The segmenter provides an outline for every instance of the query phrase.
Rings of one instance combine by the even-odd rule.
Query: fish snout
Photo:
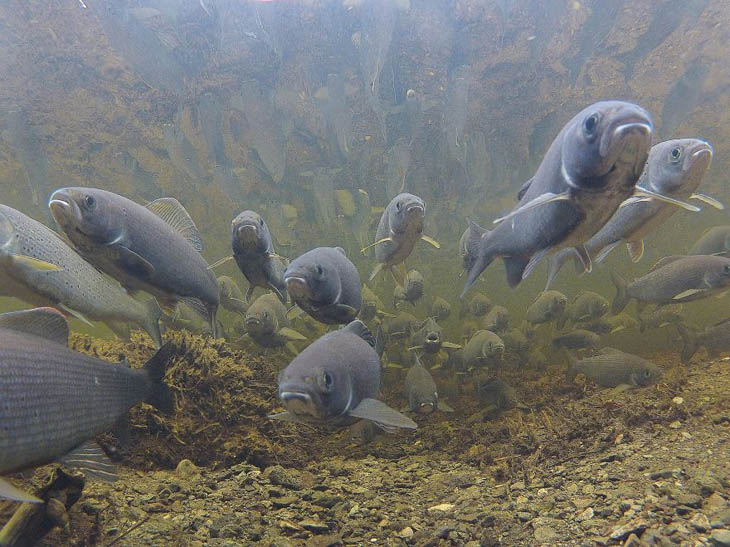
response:
[[[78,206],[68,191],[64,189],[60,189],[53,192],[49,200],[48,205],[53,217],[59,225],[68,224],[71,219],[80,218],[81,214]]]
[[[286,276],[284,280],[287,287],[287,291],[293,299],[304,299],[309,298],[311,294],[311,290],[305,278],[299,276],[295,276]]]
[[[239,240],[240,241],[245,244],[251,245],[255,244],[258,240],[259,236],[259,230],[257,225],[251,222],[245,222],[236,226],[236,234]]]
[[[435,404],[432,402],[421,402],[416,410],[417,413],[423,415],[428,415],[434,412],[435,408]]]
[[[706,169],[712,160],[714,153],[712,146],[707,141],[699,141],[691,147],[686,156],[683,166],[685,170],[687,170],[696,165],[703,165]]]

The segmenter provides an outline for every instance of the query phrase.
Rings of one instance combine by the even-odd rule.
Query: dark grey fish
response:
[[[424,280],[422,274],[416,270],[408,270],[403,286],[396,285],[394,289],[393,302],[395,308],[397,309],[397,305],[399,301],[405,301],[411,303],[411,305],[415,307],[415,303],[423,296],[424,290]]]
[[[266,223],[260,215],[253,211],[248,210],[242,212],[231,222],[231,244],[234,258],[239,268],[249,282],[249,287],[246,293],[246,301],[250,300],[256,287],[260,287],[272,290],[282,302],[287,302],[286,285],[283,278],[283,259],[277,255],[274,249],[272,236]]]
[[[413,334],[411,338],[413,345],[410,349],[416,349],[421,350],[426,354],[437,354],[442,348],[457,349],[462,347],[460,345],[444,341],[443,330],[433,317],[429,317],[421,324]]]
[[[518,363],[522,363],[527,359],[530,348],[529,340],[523,331],[518,328],[512,328],[501,335],[504,344],[505,354],[509,354],[517,358]]]
[[[315,319],[326,324],[343,324],[353,320],[357,315],[361,306],[361,282],[356,268],[346,256],[344,250],[339,247],[319,247],[305,253],[291,262],[284,273],[284,280],[293,302]]]
[[[235,281],[230,276],[222,276],[218,277],[220,305],[227,310],[244,316],[248,308],[248,302]]]
[[[576,329],[564,334],[553,338],[552,344],[554,348],[578,349],[595,348],[600,342],[600,336],[593,332],[583,329]]]
[[[675,304],[705,298],[727,289],[730,284],[730,258],[718,256],[694,255],[692,256],[671,256],[663,258],[652,267],[647,274],[628,284],[617,272],[612,272],[612,279],[617,289],[617,293],[612,306],[613,314],[621,312],[632,298],[642,302],[652,302],[656,304]]]
[[[548,290],[542,292],[533,303],[528,308],[526,314],[526,320],[534,325],[555,321],[561,321],[565,313],[567,302],[567,298],[564,294],[557,291]]]
[[[476,396],[487,409],[493,412],[498,412],[511,409],[518,406],[522,406],[513,387],[502,379],[489,376],[485,377],[477,378],[474,384]]]
[[[568,381],[572,381],[579,372],[602,387],[616,387],[620,386],[637,387],[645,387],[660,381],[662,374],[662,370],[652,362],[635,355],[612,348],[604,348],[599,354],[579,360],[569,354],[570,365],[566,374]]]
[[[698,139],[674,139],[653,145],[644,171],[637,185],[661,195],[679,200],[698,199],[722,209],[719,203],[705,195],[695,193],[710,165],[713,153],[712,147],[705,141]],[[652,197],[630,198],[624,202],[609,220],[584,246],[592,262],[601,263],[615,247],[625,243],[632,261],[637,263],[643,255],[645,237],[669,219],[679,208],[675,205]],[[566,248],[552,255],[549,262],[548,287],[552,283],[561,267],[571,256],[575,259],[577,270],[583,271],[581,260],[573,248]]]
[[[609,334],[613,334],[622,330],[630,328],[635,328],[639,325],[638,321],[626,313],[622,312],[617,315],[605,315],[592,321],[584,323],[578,323],[574,326],[579,329],[585,329],[600,335]]]
[[[360,419],[370,420],[387,431],[399,428],[417,429],[415,422],[376,399],[380,388],[381,359],[375,349],[375,339],[362,321],[356,320],[339,330],[326,334],[304,349],[280,374],[278,393],[285,411],[269,417],[290,421],[339,426],[349,425]]]
[[[174,398],[163,380],[172,351],[169,345],[164,346],[142,369],[135,370],[121,364],[117,365],[71,351],[67,346],[68,325],[60,313],[50,307],[0,314],[0,391],[3,395],[3,403],[0,407],[0,422],[4,431],[0,438],[0,475],[37,467],[58,460],[87,470],[110,481],[115,478],[112,465],[97,445],[88,442],[97,435],[113,428],[116,422],[132,407],[144,401],[166,412],[173,412]],[[0,496],[17,501],[41,502],[37,498],[23,492],[0,477]]]
[[[290,328],[290,323],[286,315],[286,308],[274,294],[268,293],[258,297],[250,306],[247,311],[244,320],[246,334],[260,346],[268,348],[274,348],[283,346],[292,341],[306,340],[305,336]]]
[[[161,309],[153,297],[144,304],[130,296],[117,282],[102,274],[59,237],[54,231],[14,209],[0,204],[0,295],[18,298],[37,306],[52,306],[57,307],[87,323],[91,320],[106,322],[115,332],[123,330],[117,323],[132,323],[146,330],[159,349],[162,343],[159,323]]]
[[[371,282],[383,267],[393,272],[393,267],[404,263],[419,240],[423,239],[437,248],[441,247],[435,240],[423,234],[425,211],[425,202],[420,198],[410,193],[403,193],[393,198],[384,210],[377,229],[375,243],[361,250],[364,252],[367,248],[375,247],[375,259],[379,262],[370,277]],[[399,281],[402,285],[406,273],[403,272]]]
[[[436,384],[431,374],[420,362],[416,356],[416,361],[409,369],[406,375],[404,386],[409,410],[420,414],[430,414],[437,410],[448,412],[453,412],[453,409],[442,400],[440,400]]]
[[[450,316],[451,310],[451,305],[444,299],[440,297],[435,297],[432,303],[430,310],[430,316],[434,318],[438,322],[445,321]]]
[[[501,221],[493,231],[488,232],[473,222],[465,245],[470,267],[463,293],[472,286],[480,274],[497,257],[504,257],[508,284],[513,287],[520,283],[546,254],[564,247],[576,247],[581,254],[586,269],[590,270],[590,259],[583,246],[608,220],[623,201],[632,195],[647,158],[651,140],[652,126],[649,115],[638,106],[620,101],[607,101],[593,104],[579,113],[563,128],[550,147],[534,176],[520,190],[518,207]]]
[[[483,319],[482,327],[486,330],[499,334],[506,331],[509,326],[510,315],[508,310],[504,307],[499,305],[492,306],[492,308]]]
[[[160,302],[171,308],[181,299],[205,316],[211,325],[213,332],[218,333],[215,316],[219,303],[219,290],[217,281],[201,254],[203,246],[201,237],[193,221],[180,203],[175,198],[162,198],[152,202],[145,207],[119,195],[100,189],[78,187],[61,189],[54,192],[49,203],[54,218],[71,242],[87,261],[113,277],[129,290],[144,290],[156,296]]]
[[[687,254],[690,255],[727,255],[730,251],[730,225],[723,225],[719,226],[715,226],[704,231],[700,238],[696,241]]]
[[[505,350],[505,345],[501,338],[493,332],[484,330],[478,330],[473,334],[471,338],[464,347],[463,354],[464,363],[468,369],[499,364],[502,360]]]
[[[639,328],[640,332],[644,332],[649,329],[663,328],[670,325],[682,323],[684,319],[682,314],[683,308],[681,304],[670,304],[654,307],[648,307],[642,310],[639,314]],[[623,315],[623,313],[616,316],[617,317]]]
[[[678,331],[683,341],[683,346],[681,354],[681,361],[686,364],[700,347],[705,347],[712,356],[730,349],[730,319],[726,319],[701,331],[698,331],[691,327],[680,323],[677,324]]]
[[[711,69],[701,59],[697,58],[690,61],[689,65],[670,90],[663,107],[661,117],[661,135],[666,138],[672,135],[683,122],[699,105],[705,92],[704,86]]]
[[[609,302],[601,295],[592,291],[581,291],[574,299],[567,308],[566,314],[574,323],[594,321],[604,316],[609,311]]]

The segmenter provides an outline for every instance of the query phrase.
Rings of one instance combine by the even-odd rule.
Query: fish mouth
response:
[[[279,396],[283,406],[291,413],[298,416],[307,415],[316,417],[320,417],[320,413],[318,413],[316,405],[310,394],[300,391],[281,391]]]
[[[425,214],[425,205],[421,203],[416,202],[406,205],[405,211],[407,215],[416,214],[421,215]]]
[[[262,321],[259,319],[255,317],[246,317],[244,321],[244,323],[248,326],[257,326],[262,325]]]
[[[309,298],[311,294],[311,290],[306,279],[300,276],[286,276],[284,279],[289,294],[294,298],[300,299],[303,298]]]
[[[248,223],[239,224],[236,228],[236,233],[239,240],[244,243],[249,244],[255,244],[258,240],[259,234],[257,225],[252,223]]]
[[[435,404],[432,402],[422,402],[416,410],[418,414],[427,415],[433,413],[435,409]]]
[[[708,143],[704,141],[701,141],[691,148],[690,153],[686,158],[684,168],[688,169],[697,164],[704,164],[708,167],[712,160],[714,153],[712,146]]]
[[[65,222],[68,225],[68,221],[73,218],[78,219],[81,217],[80,211],[75,201],[70,197],[66,191],[62,190],[56,190],[50,197],[48,205],[52,215],[58,224],[63,226]]]

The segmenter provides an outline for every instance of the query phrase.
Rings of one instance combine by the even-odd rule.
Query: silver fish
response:
[[[471,338],[464,347],[463,354],[464,363],[469,369],[486,366],[495,365],[501,363],[505,350],[505,345],[501,338],[493,332],[484,330],[478,330],[473,334]]]
[[[306,339],[303,335],[291,328],[289,320],[286,315],[286,308],[274,294],[268,293],[260,296],[249,306],[244,319],[246,333],[254,342],[263,347],[274,348],[283,346],[292,341],[300,341]]]
[[[679,333],[683,341],[683,347],[681,353],[681,359],[683,363],[688,363],[699,347],[705,347],[712,356],[724,351],[730,350],[730,320],[726,319],[701,331],[697,331],[693,327],[678,323],[677,326]]]
[[[723,255],[727,256],[730,251],[730,225],[722,225],[720,226],[715,226],[704,231],[700,238],[696,241],[687,254],[690,255]]]
[[[542,292],[533,303],[528,308],[526,314],[526,319],[534,325],[554,321],[561,321],[565,313],[567,302],[567,297],[561,292],[550,290]]]
[[[653,363],[638,356],[612,348],[603,348],[602,352],[597,355],[578,360],[569,354],[570,365],[566,374],[568,381],[572,381],[579,372],[603,387],[616,387],[620,386],[637,387],[644,387],[656,383],[661,379],[662,373],[661,369]]]

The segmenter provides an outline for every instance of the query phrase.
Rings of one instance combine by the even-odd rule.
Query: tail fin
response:
[[[463,290],[460,297],[463,298],[466,293],[473,285],[479,276],[489,265],[495,257],[485,249],[485,244],[491,233],[472,221],[470,221],[467,239],[465,243],[465,248],[464,265],[467,272],[467,279]]]
[[[174,397],[172,392],[168,386],[164,381],[164,377],[168,366],[174,354],[174,349],[171,343],[169,342],[161,347],[157,352],[143,367],[151,384],[151,392],[145,402],[153,406],[166,414],[171,414],[174,410]]]
[[[154,342],[157,349],[160,349],[162,345],[162,340],[159,320],[162,314],[161,308],[155,298],[152,298],[144,303],[147,312],[142,326],[152,339]]]
[[[567,358],[569,363],[568,369],[566,371],[566,378],[567,382],[572,383],[577,375],[578,371],[576,365],[578,361],[570,352],[566,351]]]
[[[550,257],[548,261],[548,277],[545,289],[547,291],[555,280],[559,271],[567,260],[572,256],[573,256],[578,273],[582,273],[584,269],[582,263],[578,254],[572,246],[561,250]]]
[[[611,275],[612,280],[617,290],[617,292],[612,305],[612,314],[616,315],[622,311],[629,302],[630,298],[627,292],[627,282],[616,272],[612,270]]]
[[[698,348],[697,332],[692,328],[678,322],[677,328],[683,341],[683,346],[681,354],[681,359],[682,363],[688,363],[697,350]]]
[[[530,258],[518,255],[514,255],[516,256],[504,257],[504,261],[506,273],[507,281],[510,288],[514,288],[522,281],[524,272],[530,262]]]

